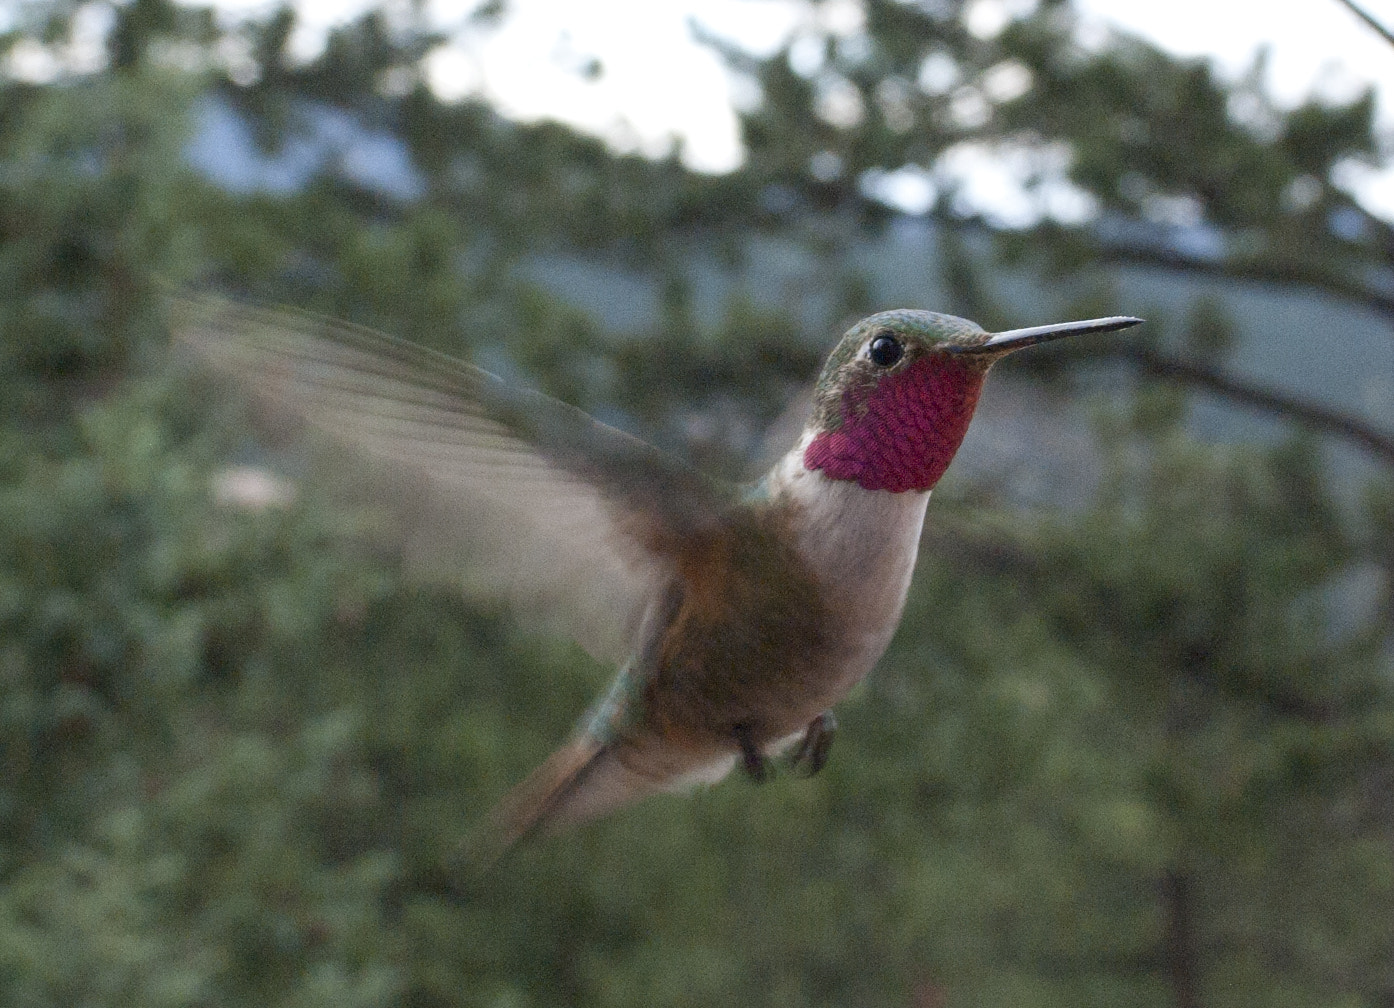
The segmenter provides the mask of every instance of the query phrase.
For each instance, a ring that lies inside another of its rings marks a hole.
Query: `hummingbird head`
[[[1118,317],[1035,327],[990,334],[973,322],[950,315],[916,310],[893,310],[872,315],[853,326],[833,350],[817,382],[804,465],[834,479],[855,481],[865,489],[894,491],[927,490],[935,485],[958,449],[973,414],[985,376],[993,363],[1015,349],[1079,333],[1118,330],[1141,322],[1140,318]]]

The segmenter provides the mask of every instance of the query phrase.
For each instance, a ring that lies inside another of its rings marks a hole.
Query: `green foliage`
[[[1039,955],[1063,957],[1079,970],[1134,959],[1143,980],[1149,942],[1171,956],[1174,935],[1189,932],[1199,974],[1220,1003],[1324,1003],[1336,985],[1367,991],[1381,989],[1379,944],[1329,940],[1376,924],[1394,878],[1377,851],[1384,826],[1371,785],[1390,760],[1387,706],[1372,703],[1388,670],[1383,627],[1373,622],[1338,636],[1328,607],[1344,601],[1328,591],[1354,559],[1309,453],[1287,449],[1229,456],[1172,437],[1151,441],[1145,458],[1120,441],[1095,506],[1066,522],[1058,516],[1030,531],[1033,547],[1003,559],[998,579],[959,574],[934,612],[951,655],[977,656],[983,637],[994,633],[1013,649],[1036,637],[1027,655],[994,656],[978,679],[959,677],[911,705],[953,712],[997,705],[950,736],[962,745],[934,780],[945,801],[1008,798],[1029,803],[1018,814],[1046,832],[1068,885],[1044,888],[1039,899],[1066,907],[1097,900],[1085,922],[1021,945]],[[1183,901],[1156,890],[1181,878],[1192,888]],[[1103,946],[1069,947],[1092,932]]]
[[[885,217],[857,186],[863,170],[930,162],[953,142],[1041,136],[1069,146],[1071,177],[1111,212],[1140,221],[1165,197],[1195,201],[1204,223],[1244,225],[1243,263],[1285,257],[1288,280],[1349,279],[1375,263],[1384,225],[1344,239],[1324,223],[1351,202],[1327,177],[1340,158],[1371,155],[1369,100],[1277,112],[1203,68],[1126,41],[1081,54],[1069,39],[1069,8],[1048,2],[987,40],[966,30],[960,6],[868,0],[865,44],[823,37],[821,65],[788,51],[744,65],[764,94],[745,119],[750,164],[725,179],[692,177],[675,161],[622,157],[557,125],[513,126],[479,104],[442,105],[424,87],[384,88],[384,73],[413,73],[437,39],[412,21],[374,13],[342,30],[309,65],[285,58],[293,14],[221,28],[204,12],[143,0],[117,7],[107,70],[39,86],[0,80],[0,930],[0,1002],[31,1008],[74,1005],[856,1005],[1379,1004],[1389,1000],[1391,649],[1394,494],[1387,474],[1363,490],[1338,485],[1314,445],[1202,446],[1185,434],[1186,392],[1148,385],[1099,416],[1097,480],[1071,508],[1021,510],[952,478],[936,500],[904,626],[880,670],[845,708],[833,762],[816,780],[732,781],[688,798],[658,798],[588,827],[521,848],[490,875],[445,891],[438,872],[489,805],[555,746],[608,675],[569,642],[540,638],[447,587],[406,583],[372,513],[323,498],[307,479],[257,505],[224,488],[229,460],[264,459],[237,413],[161,358],[161,292],[189,280],[362,322],[483,361],[730,468],[817,364],[827,340],[806,338],[807,304],[732,299],[713,325],[695,308],[687,254],[714,241],[738,267],[754,228],[808,249],[855,303],[870,296],[843,252],[857,229]],[[397,202],[326,168],[299,192],[240,195],[219,191],[183,167],[184,113],[197,93],[215,93],[251,115],[266,150],[277,151],[308,101],[335,105],[402,137],[425,181],[420,198]],[[1005,326],[1028,312],[1019,277],[1030,272],[1095,315],[1115,310],[1098,234],[1056,221],[1004,236],[952,219],[940,245],[950,307]],[[521,278],[538,252],[644,263],[664,282],[656,332],[616,333]],[[1189,350],[1221,362],[1234,340],[1225,303],[1210,297],[1174,313]],[[253,71],[196,77],[159,66],[176,41],[208,56],[230,37],[247,42]],[[1035,87],[965,120],[963,93],[1010,59],[1028,68]],[[863,119],[830,121],[820,101],[844,82],[861,95]],[[32,37],[62,41],[70,10],[36,13]],[[916,83],[931,53],[956,76],[944,89]],[[787,214],[760,202],[774,186],[801,201]],[[840,171],[811,170],[826,151]]]
[[[11,85],[0,91],[0,247],[0,284],[8,294],[0,303],[0,375],[4,410],[12,417],[43,409],[55,387],[125,363],[155,324],[150,311],[156,275],[180,279],[190,228],[175,215],[184,183],[177,170],[179,132],[169,127],[170,116],[180,116],[188,96],[188,84],[153,74],[77,82],[64,87],[37,89]]]

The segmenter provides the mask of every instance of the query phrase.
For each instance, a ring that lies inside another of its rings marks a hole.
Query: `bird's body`
[[[963,440],[986,373],[995,359],[1019,347],[1073,333],[1121,328],[1138,320],[1113,318],[990,335],[969,321],[935,313],[899,311],[876,314],[850,329],[832,353],[815,389],[812,414],[798,441],[756,485],[740,489],[708,479],[638,441],[542,395],[512,390],[475,368],[364,330],[199,302],[181,327],[180,340],[215,369],[233,376],[267,404],[376,459],[398,491],[409,486],[417,511],[464,522],[467,553],[525,606],[595,594],[612,611],[597,618],[593,606],[571,604],[570,629],[598,655],[622,662],[613,686],[580,723],[573,737],[502,802],[492,818],[492,846],[499,851],[529,832],[593,818],[647,794],[718,780],[738,764],[760,778],[767,758],[787,747],[813,771],[822,764],[831,735],[831,708],[871,671],[900,622],[930,492]],[[599,620],[621,629],[615,647],[600,644]]]
[[[882,655],[900,619],[913,567],[929,491],[894,494],[864,491],[808,469],[790,452],[755,495],[734,507],[716,541],[703,542],[649,611],[635,653],[601,703],[585,718],[575,745],[592,759],[583,786],[568,792],[559,774],[546,819],[555,824],[589,818],[646,793],[717,781],[741,760],[741,739],[768,757],[788,747],[863,678]],[[529,791],[529,803],[499,819],[504,835],[522,835],[541,809]],[[543,785],[560,768],[545,764],[532,784]]]

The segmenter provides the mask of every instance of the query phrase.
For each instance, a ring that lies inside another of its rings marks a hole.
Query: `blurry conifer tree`
[[[461,899],[419,885],[486,806],[546,753],[607,676],[571,644],[530,635],[443,585],[403,583],[373,512],[331,501],[306,479],[258,498],[227,477],[226,461],[258,456],[235,410],[160,362],[163,285],[190,281],[355,319],[461,354],[493,355],[545,387],[669,439],[704,411],[740,420],[699,453],[719,466],[812,370],[844,311],[872,307],[846,252],[891,216],[868,192],[869,172],[938,171],[963,144],[1038,158],[1043,209],[1066,179],[1093,212],[1003,228],[943,188],[935,208],[949,308],[1002,324],[1040,320],[1011,277],[1045,278],[1062,308],[1113,310],[1112,269],[1141,264],[1231,283],[1263,280],[1389,314],[1390,231],[1335,184],[1348,159],[1378,159],[1369,98],[1281,110],[1265,97],[1259,72],[1236,84],[1128,38],[1081,49],[1067,4],[1047,1],[989,31],[960,4],[864,0],[860,27],[815,27],[763,62],[727,51],[761,96],[744,117],[748,164],[720,179],[625,155],[555,124],[512,125],[478,102],[441,103],[421,84],[420,62],[440,40],[409,12],[376,11],[341,29],[312,62],[290,60],[291,11],[232,26],[199,9],[138,0],[114,6],[102,70],[61,71],[77,7],[25,6],[0,45],[58,55],[60,72],[45,84],[0,79],[0,980],[0,1002],[18,1005],[852,1005],[1381,1004],[1391,999],[1391,640],[1394,503],[1387,436],[1341,403],[1302,403],[1226,371],[1234,321],[1214,286],[1150,343],[1110,345],[1142,378],[1098,420],[1098,484],[1073,508],[1017,510],[987,487],[950,482],[936,501],[904,629],[868,688],[846,708],[840,754],[816,782],[730,783],[686,800],[660,800],[528,849]],[[419,197],[387,196],[329,164],[292,193],[219,191],[183,163],[190,111],[211,95],[242,111],[272,154],[321,106],[402,138],[423,181]],[[694,313],[684,265],[694,249],[716,247],[737,268],[753,234],[809,247],[845,288],[820,319],[735,298],[713,326]],[[529,283],[519,263],[540,252],[646,264],[668,281],[663,336],[614,332]],[[1293,419],[1299,432],[1277,446],[1202,446],[1185,432],[1190,386]],[[1317,438],[1353,441],[1381,462],[1365,488],[1334,488]],[[1154,238],[1176,220],[1213,229],[1220,241],[1200,255]],[[1033,373],[1052,389],[1078,371],[1055,363]]]

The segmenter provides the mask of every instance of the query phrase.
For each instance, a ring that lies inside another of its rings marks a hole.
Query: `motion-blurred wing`
[[[262,424],[277,428],[306,425],[356,452],[363,465],[348,476],[387,496],[412,530],[410,547],[433,573],[448,572],[472,590],[500,596],[574,637],[601,660],[622,660],[645,601],[671,573],[678,551],[720,524],[733,492],[651,447],[543,394],[510,388],[482,370],[430,350],[367,329],[300,314],[243,306],[212,298],[187,298],[174,304],[174,341],[214,372],[232,378],[263,407]]]

